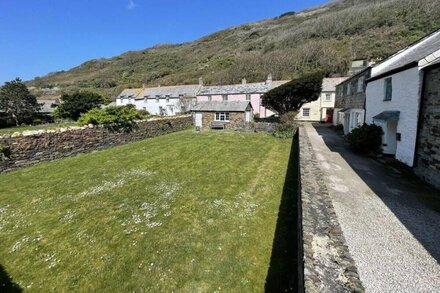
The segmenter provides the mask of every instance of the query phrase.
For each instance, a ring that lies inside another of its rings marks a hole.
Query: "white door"
[[[250,122],[251,116],[250,117],[251,113],[250,111],[246,111],[245,114],[245,120],[246,122]]]
[[[202,125],[202,113],[196,113],[195,116],[195,123],[196,127],[200,127],[201,129]]]

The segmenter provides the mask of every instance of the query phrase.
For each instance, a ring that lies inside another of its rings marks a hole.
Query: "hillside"
[[[39,77],[27,83],[38,96],[82,89],[94,90],[107,96],[114,97],[125,87],[138,87],[143,83],[150,85],[164,85],[197,83],[197,79],[203,75],[206,84],[214,84],[238,82],[244,77],[249,81],[263,81],[268,73],[272,73],[275,79],[290,79],[305,71],[322,68],[337,74],[345,73],[352,58],[384,57],[440,27],[440,0],[340,0],[317,8],[299,13],[290,12],[275,18],[226,29],[192,42],[174,45],[160,45],[140,51],[130,51],[114,58],[90,60],[70,70],[50,74],[44,77]]]

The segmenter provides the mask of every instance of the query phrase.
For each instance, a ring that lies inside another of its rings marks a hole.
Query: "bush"
[[[276,128],[273,134],[276,137],[282,139],[288,139],[293,138],[297,130],[297,126],[293,124],[279,124]]]
[[[382,149],[381,148],[383,131],[381,127],[373,124],[369,125],[365,124],[355,129],[350,133],[347,136],[350,146],[354,151],[365,154],[370,153],[381,153]]]
[[[283,124],[289,124],[291,125],[295,123],[298,112],[294,111],[292,111],[282,115],[280,119],[280,122]]]
[[[342,124],[339,124],[335,126],[334,129],[336,132],[341,133],[343,134],[344,132],[344,128]]]
[[[80,125],[86,125],[90,124],[95,125],[104,125],[104,126],[116,129],[123,128],[127,129],[131,129],[135,121],[145,118],[140,112],[133,107],[129,107],[125,106],[121,107],[117,106],[111,106],[104,109],[93,109],[86,113],[81,115],[77,123]]]
[[[76,121],[82,114],[86,113],[90,110],[95,108],[99,108],[104,101],[103,97],[97,93],[84,91],[85,92],[76,92],[70,95],[64,94],[61,96],[62,104],[58,106],[54,113],[54,117],[57,119],[63,119],[70,118]]]

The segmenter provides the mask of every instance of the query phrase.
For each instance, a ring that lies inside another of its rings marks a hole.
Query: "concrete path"
[[[428,208],[416,198],[417,196],[432,195],[438,191],[420,185],[419,181],[412,182],[391,174],[385,166],[374,160],[356,155],[349,150],[346,142],[331,129],[319,125],[305,124],[305,128],[322,169],[331,198],[350,251],[356,263],[361,280],[367,292],[440,292],[440,214]]]

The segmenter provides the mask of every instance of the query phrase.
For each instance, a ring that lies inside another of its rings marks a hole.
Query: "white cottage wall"
[[[373,124],[373,117],[384,111],[400,111],[400,116],[397,127],[397,132],[401,134],[401,141],[397,141],[396,159],[411,167],[413,167],[417,132],[418,115],[419,111],[422,75],[422,72],[418,70],[418,66],[410,69],[367,83],[366,94],[366,123]],[[384,101],[385,91],[384,83],[386,77],[392,77],[392,100],[388,101]]]

